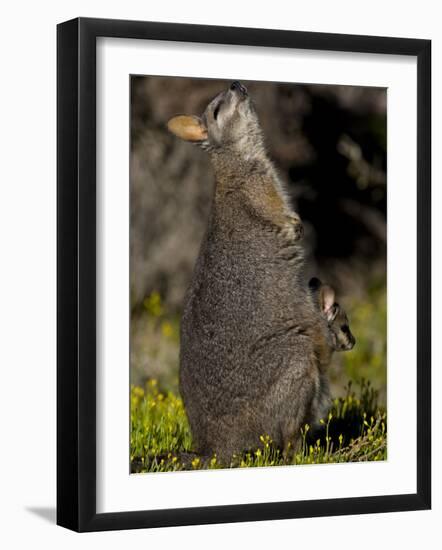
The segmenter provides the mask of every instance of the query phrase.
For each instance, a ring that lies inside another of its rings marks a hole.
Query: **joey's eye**
[[[347,333],[349,332],[349,326],[346,324],[342,325],[341,324],[341,328],[340,326],[342,332]]]
[[[221,104],[220,102],[216,107],[213,113],[214,118],[216,121],[220,110]]]

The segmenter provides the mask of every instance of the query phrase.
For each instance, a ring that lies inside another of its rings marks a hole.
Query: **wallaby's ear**
[[[335,297],[335,293],[332,287],[328,286],[330,285],[322,284],[320,290],[320,301],[321,309],[323,313],[326,317],[328,321],[333,320]]]
[[[309,282],[309,286],[310,290],[315,291],[319,290],[322,284],[320,280],[316,277],[312,277]]]
[[[199,117],[187,115],[177,115],[168,121],[167,126],[170,132],[171,132],[178,137],[186,141],[195,142],[201,142],[207,139],[208,136],[206,127]]]

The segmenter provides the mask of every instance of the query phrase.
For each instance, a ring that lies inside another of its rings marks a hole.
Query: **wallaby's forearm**
[[[303,234],[303,226],[300,217],[294,212],[290,210],[285,201],[274,185],[268,184],[264,188],[252,193],[243,191],[244,197],[242,203],[248,214],[265,224],[276,229],[282,236],[288,240],[299,240]]]

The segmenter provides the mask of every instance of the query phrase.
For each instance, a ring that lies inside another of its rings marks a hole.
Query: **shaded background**
[[[336,289],[338,301],[347,311],[357,343],[353,351],[334,355],[330,372],[333,395],[342,395],[348,380],[368,379],[380,392],[381,402],[386,399],[386,90],[378,88],[246,82],[258,112],[270,155],[287,185],[293,205],[304,222],[309,274],[318,276]],[[164,125],[170,117],[178,113],[201,114],[210,100],[230,83],[226,81],[162,77],[137,77],[131,79],[131,379],[135,385],[154,377],[164,389],[177,390],[179,341],[179,322],[184,293],[188,285],[206,224],[214,183],[208,155],[197,147],[181,141],[168,133]]]

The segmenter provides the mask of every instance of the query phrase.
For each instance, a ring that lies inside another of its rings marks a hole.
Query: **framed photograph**
[[[57,30],[58,242],[57,523],[76,532],[429,509],[431,505],[430,208],[431,43],[427,40],[80,18],[60,24]]]

